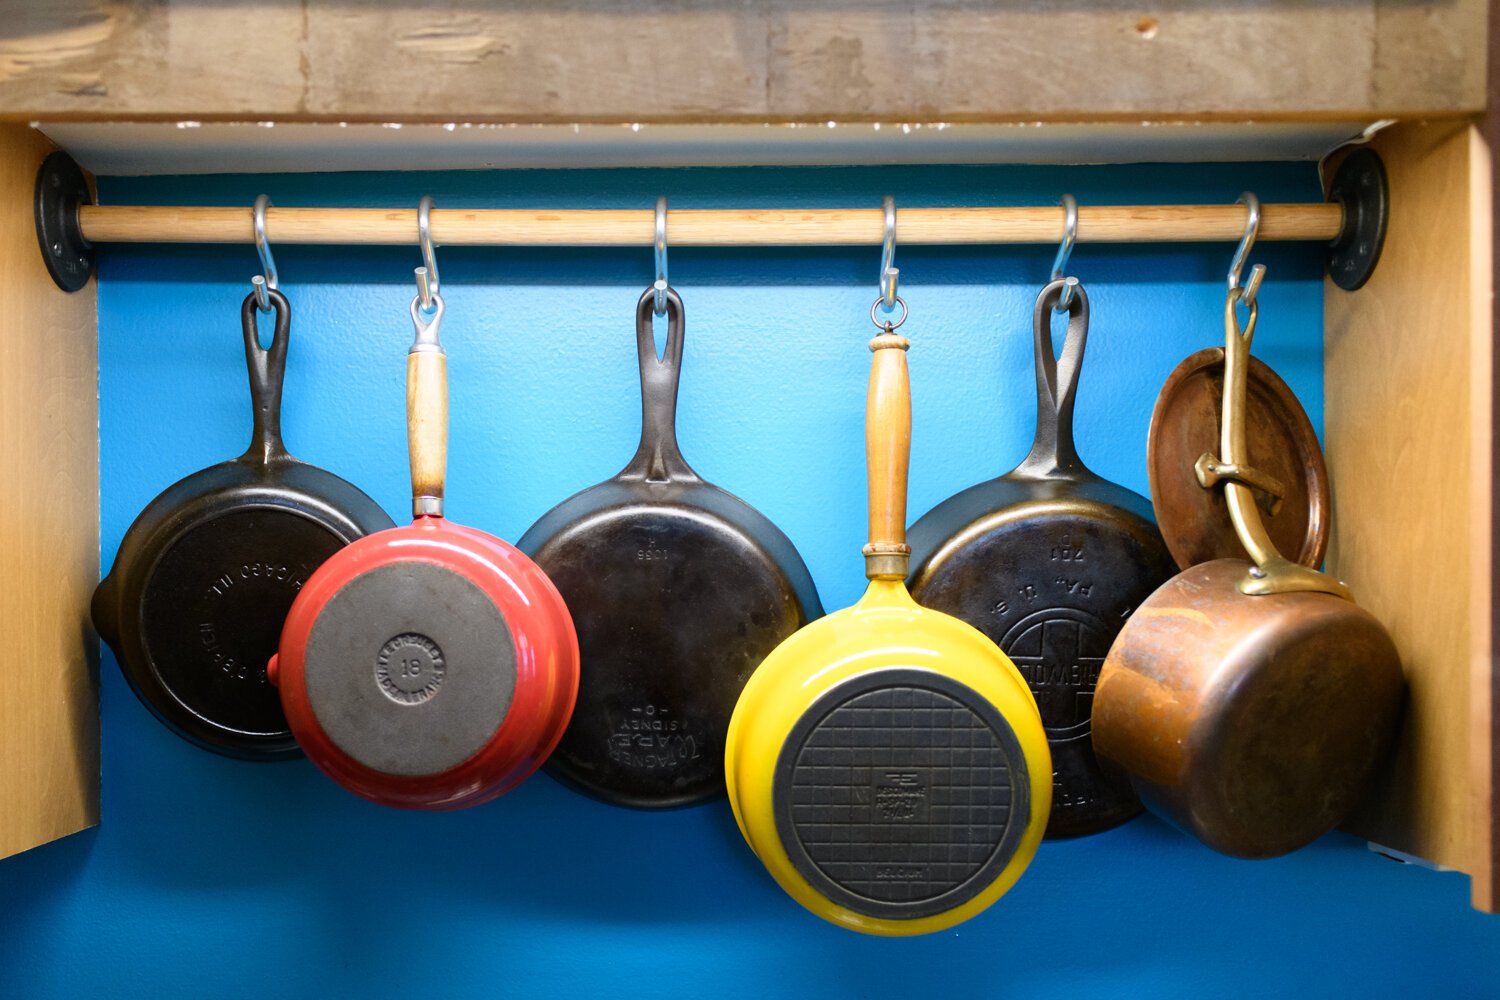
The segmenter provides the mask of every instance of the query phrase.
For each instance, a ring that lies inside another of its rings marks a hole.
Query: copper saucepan
[[[1234,288],[1227,298],[1223,425],[1218,456],[1204,455],[1197,464],[1222,484],[1234,527],[1253,563],[1222,558],[1191,567],[1168,581],[1139,607],[1116,639],[1102,668],[1092,711],[1095,752],[1125,768],[1144,804],[1224,854],[1255,859],[1285,854],[1329,831],[1357,804],[1394,733],[1405,686],[1397,652],[1382,624],[1355,603],[1348,589],[1330,576],[1281,557],[1262,523],[1252,487],[1258,472],[1246,466],[1246,378],[1258,307],[1252,302],[1243,332],[1235,312],[1242,293]]]

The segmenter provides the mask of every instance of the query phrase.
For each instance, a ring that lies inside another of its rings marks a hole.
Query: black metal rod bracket
[[[56,151],[46,157],[37,174],[34,199],[34,215],[39,247],[45,264],[55,283],[64,291],[76,292],[86,285],[95,268],[95,250],[83,236],[79,219],[79,206],[93,203],[86,177],[77,163],[66,152]]]
[[[1330,277],[1337,286],[1346,291],[1355,291],[1364,285],[1377,265],[1383,249],[1389,214],[1389,190],[1384,164],[1377,152],[1368,148],[1360,148],[1348,155],[1337,170],[1328,191],[1328,201],[1341,203],[1345,209],[1341,231],[1328,246],[1325,259]]]

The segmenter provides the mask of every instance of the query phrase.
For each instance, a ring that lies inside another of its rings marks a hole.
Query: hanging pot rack
[[[251,208],[93,205],[84,174],[65,152],[49,155],[38,174],[35,205],[39,243],[53,279],[67,291],[83,287],[92,271],[96,243],[253,243],[256,231]],[[1329,276],[1346,291],[1360,287],[1373,271],[1383,243],[1389,197],[1383,165],[1373,150],[1360,149],[1344,159],[1323,203],[1262,204],[1258,240],[1326,242]],[[537,246],[643,246],[654,242],[656,217],[652,208],[563,210],[433,208],[430,213],[431,239],[442,245]],[[886,216],[880,207],[840,209],[673,209],[668,223],[670,242],[676,246],[881,245]],[[1246,207],[1240,204],[1182,205],[1077,206],[1075,239],[1079,243],[1205,242],[1239,240],[1246,229]],[[1062,205],[1037,206],[901,208],[899,222],[902,245],[1049,244],[1064,238],[1067,215]],[[268,207],[263,214],[266,238],[277,244],[413,244],[419,241],[418,213],[415,209]]]

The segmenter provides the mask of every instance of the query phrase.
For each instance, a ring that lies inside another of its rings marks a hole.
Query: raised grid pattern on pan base
[[[791,815],[796,834],[809,858],[826,877],[852,894],[882,903],[909,904],[932,899],[957,888],[976,875],[999,849],[1012,819],[1011,762],[988,723],[965,704],[936,690],[893,685],[858,694],[829,712],[811,729],[798,752],[791,778]]]

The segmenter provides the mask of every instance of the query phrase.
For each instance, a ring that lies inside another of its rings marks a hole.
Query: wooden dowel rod
[[[618,245],[649,246],[653,241],[654,213],[650,210],[475,210],[435,208],[431,214],[432,235],[439,245],[596,246]],[[668,216],[668,244],[675,246],[734,245],[879,245],[882,240],[883,214],[879,208],[784,210],[672,210]],[[85,205],[79,210],[83,236],[93,243],[252,243],[251,208]],[[898,242],[906,245],[1057,243],[1063,236],[1063,213],[1057,206],[1031,207],[915,208],[898,209]],[[1078,212],[1077,242],[1186,242],[1239,240],[1246,212],[1240,205],[1165,205],[1161,206],[1081,206]],[[267,233],[270,244],[414,244],[417,240],[416,209],[272,208],[267,211]],[[1339,232],[1343,208],[1336,203],[1264,204],[1258,239],[1329,241]]]

